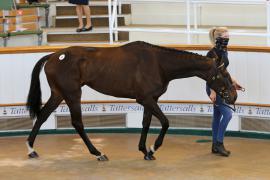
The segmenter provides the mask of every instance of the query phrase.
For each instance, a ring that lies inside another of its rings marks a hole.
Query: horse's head
[[[210,77],[207,82],[207,83],[210,87],[212,89],[225,100],[225,103],[230,104],[234,104],[237,98],[237,92],[234,86],[230,75],[226,68],[224,67],[224,63],[216,63],[216,67],[213,74]]]

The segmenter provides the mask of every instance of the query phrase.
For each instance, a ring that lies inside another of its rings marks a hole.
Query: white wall
[[[174,33],[163,33],[143,32],[137,32],[131,31],[133,32],[129,32],[129,41],[137,41],[139,40],[148,42],[156,44],[188,44],[187,40],[187,36],[186,34]],[[264,37],[257,37],[253,36],[251,37],[235,35],[230,35],[230,40],[229,44],[232,45],[256,46],[267,46],[267,39]],[[204,34],[196,35],[191,35],[191,44],[210,44],[208,33]],[[231,32],[231,30],[228,31]]]
[[[197,8],[197,21],[199,28],[207,32],[211,27],[222,26],[228,26],[230,32],[237,32],[262,33],[266,32],[266,24],[267,19],[266,6],[265,4],[258,5],[238,4],[198,4]],[[151,26],[156,28],[160,25],[164,27],[171,28],[183,29],[186,24],[186,3],[161,3],[153,2],[151,3],[133,3],[131,7],[132,12],[130,24],[135,25]],[[180,44],[187,43],[187,36],[184,34],[137,32],[130,32],[129,37],[130,41],[141,40],[161,44]],[[267,42],[265,37],[256,37],[235,35],[230,37],[230,44],[233,45],[266,46]],[[191,40],[191,44],[209,44],[208,34],[202,34],[198,35],[192,35]],[[194,10],[191,5],[190,12],[191,16],[189,17],[192,25],[194,22]]]
[[[155,24],[176,25],[182,25],[186,23],[186,15],[185,17],[186,11],[185,4],[183,3],[146,3],[138,4],[134,3],[131,7],[131,13],[132,11],[131,18],[131,23],[134,24],[146,24],[151,25]]]
[[[239,92],[238,102],[260,103],[269,104],[270,100],[270,84],[268,78],[270,75],[269,67],[270,68],[270,53],[242,52],[231,51],[229,54],[230,63],[229,70],[232,76],[236,78],[246,89],[246,93]],[[34,65],[41,57],[49,53],[30,53],[26,54],[4,54],[0,55],[0,104],[13,103],[20,103],[25,102],[29,90],[31,73]],[[194,77],[192,78],[175,80],[170,83],[168,90],[160,99],[163,100],[200,100],[204,101],[209,99],[208,98],[205,93],[205,82],[198,78]],[[82,100],[112,100],[117,98],[103,95],[89,88],[85,87],[84,86]],[[49,88],[43,72],[41,73],[42,85],[43,101],[47,100],[50,94]],[[206,55],[206,51],[196,51],[202,54]]]
[[[251,5],[243,4],[239,5],[235,4],[199,4],[197,7],[197,17],[199,17],[197,20],[199,25],[227,26],[252,26],[259,27],[266,26],[266,7],[264,4],[258,5]],[[177,25],[186,25],[186,3],[155,3],[133,3],[131,7],[132,7],[131,22],[133,24],[154,24]],[[191,5],[191,23],[193,23],[193,8]]]
[[[30,79],[32,70],[34,66],[38,59],[45,55],[47,53],[33,53],[29,54],[6,54],[0,55],[0,103],[11,103],[26,102],[27,95],[30,85]],[[46,86],[47,81],[43,80],[42,85],[44,87],[42,91],[46,98],[48,95],[49,89],[47,85]],[[44,77],[41,79],[45,79]]]

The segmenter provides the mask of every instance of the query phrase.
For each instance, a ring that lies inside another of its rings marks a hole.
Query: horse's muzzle
[[[232,92],[226,91],[225,91],[221,93],[221,96],[224,100],[226,104],[235,104],[235,103],[237,99],[237,92],[235,91],[230,91]]]

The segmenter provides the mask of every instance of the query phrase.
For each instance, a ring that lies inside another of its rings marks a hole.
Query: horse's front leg
[[[164,114],[159,107],[157,103],[154,99],[150,98],[145,100],[144,100],[142,104],[143,104],[144,108],[146,108],[150,110],[151,114],[152,114],[158,118],[162,126],[160,133],[157,139],[156,140],[154,145],[150,147],[150,149],[148,152],[146,157],[144,158],[147,160],[152,160],[156,159],[153,156],[153,155],[158,148],[162,145],[164,137],[169,127],[169,122],[165,115]]]
[[[144,111],[142,126],[143,126],[141,133],[141,135],[139,143],[139,150],[143,152],[144,156],[144,159],[147,160],[153,160],[155,159],[154,156],[149,156],[148,152],[146,148],[146,144],[147,134],[148,133],[151,122],[152,115],[151,111],[147,110],[147,108],[145,108]]]

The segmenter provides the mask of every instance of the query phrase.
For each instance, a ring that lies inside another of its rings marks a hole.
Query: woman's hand
[[[243,90],[244,88],[236,82],[232,84],[234,85],[232,86],[234,86],[236,90]]]
[[[209,96],[210,99],[214,104],[216,100],[216,92],[215,91],[211,89],[211,92]]]
[[[233,77],[232,79],[232,84],[235,88],[237,90],[245,91],[245,87],[244,89]]]

